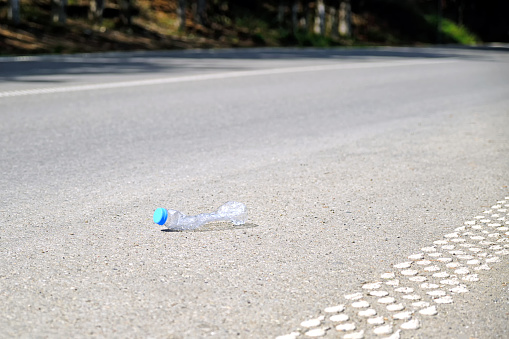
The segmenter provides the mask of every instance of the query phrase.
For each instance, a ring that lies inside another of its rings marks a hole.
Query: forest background
[[[257,0],[0,0],[0,55],[22,55],[47,53],[74,53],[108,51],[243,47],[270,46],[313,46],[317,47],[340,46],[410,45],[449,44],[476,45],[491,42],[509,42],[509,1],[505,0],[277,0],[270,1]]]

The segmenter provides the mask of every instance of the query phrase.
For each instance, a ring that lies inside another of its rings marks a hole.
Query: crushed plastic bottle
[[[199,214],[195,216],[188,216],[176,210],[167,210],[163,208],[157,208],[154,213],[153,220],[156,224],[163,225],[169,229],[174,230],[191,230],[196,229],[205,224],[212,222],[224,221],[231,222],[236,226],[245,224],[247,220],[247,209],[244,204],[230,201],[221,206],[216,212]]]

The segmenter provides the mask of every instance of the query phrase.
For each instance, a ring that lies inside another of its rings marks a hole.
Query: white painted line
[[[308,320],[301,323],[301,326],[306,327],[314,327],[320,325],[323,319],[325,318],[321,317],[318,317],[320,318],[312,319]]]
[[[381,317],[371,318],[367,319],[367,323],[373,325],[381,325],[385,323],[384,318],[380,316]]]
[[[341,331],[351,331],[356,329],[356,325],[353,323],[347,323],[345,324],[341,324],[336,326],[336,330]]]
[[[391,304],[385,307],[389,311],[400,311],[406,308],[405,307],[403,304],[399,303],[400,304]]]
[[[386,282],[386,285],[393,286],[398,286],[400,282],[399,283],[399,279],[393,279],[395,280],[390,280]]]
[[[344,335],[343,339],[363,339],[364,337],[364,330],[362,330],[358,332],[355,332]]]
[[[381,278],[384,279],[391,279],[395,278],[395,274],[391,272],[389,272],[381,274]]]
[[[378,335],[385,334],[389,334],[393,333],[393,327],[390,325],[385,325],[377,327],[373,330],[374,333]]]
[[[317,337],[324,336],[326,333],[327,329],[321,328],[317,328],[319,329],[314,329],[306,332],[305,335],[309,337]]]
[[[352,307],[357,308],[365,308],[370,307],[370,305],[367,301],[363,300],[359,300],[361,301],[354,302],[352,303]]]
[[[369,294],[369,295],[373,296],[382,297],[388,296],[387,295],[390,293],[386,291],[376,290],[374,291],[370,291]]]
[[[403,329],[410,329],[414,330],[419,328],[420,327],[420,323],[418,319],[413,319],[409,321],[405,323],[403,323],[400,327]]]
[[[347,321],[349,320],[349,316],[346,314],[340,314],[329,317],[331,318],[329,319],[334,322],[342,322]]]
[[[409,268],[411,266],[412,262],[405,262],[398,264],[394,265],[394,267],[400,269],[405,268]]]
[[[372,290],[374,289],[378,289],[382,286],[382,282],[376,282],[374,283],[368,283],[363,285],[362,288],[364,289],[368,289]]]
[[[118,82],[59,87],[31,89],[0,92],[0,98],[33,95],[56,93],[78,92],[83,91],[148,86],[177,83],[235,78],[257,76],[284,74],[308,72],[314,72],[336,70],[365,69],[389,67],[424,65],[432,65],[456,62],[456,60],[426,60],[420,59],[418,60],[404,60],[384,62],[369,62],[349,63],[308,66],[268,69],[219,73],[194,75],[154,79],[138,80]]]
[[[507,233],[490,236],[497,241],[487,241],[475,234],[485,232],[477,223],[487,224],[490,220],[474,217],[478,220],[464,222],[465,226],[458,227],[455,233],[446,234],[443,239],[432,242],[449,251],[455,258],[432,256],[437,265],[426,266],[431,260],[423,260],[423,253],[413,254],[408,257],[411,261],[393,265],[399,271],[382,273],[381,279],[390,279],[384,282],[392,292],[378,290],[383,285],[381,281],[366,283],[361,286],[364,291],[345,295],[344,298],[353,302],[349,305],[340,305],[340,312],[346,311],[359,317],[350,319],[345,313],[331,317],[330,320],[338,322],[350,320],[354,322],[337,325],[336,329],[341,332],[349,332],[342,338],[361,338],[372,333],[376,335],[390,334],[399,326],[396,332],[387,339],[399,339],[401,330],[416,330],[422,326],[418,316],[425,316],[430,317],[439,314],[439,307],[446,307],[454,302],[454,298],[461,294],[470,293],[467,284],[472,285],[482,279],[482,273],[473,273],[469,270],[486,271],[491,269],[488,264],[502,262],[500,256],[509,255],[509,232],[504,228],[498,231]],[[438,253],[435,246],[431,246],[420,249],[428,255]],[[397,287],[401,281],[395,278],[398,274],[403,284],[410,281],[415,287]],[[461,236],[467,236],[479,243],[463,243]],[[461,246],[477,255],[478,259],[458,249]],[[323,316],[315,320],[313,325],[322,326]],[[497,203],[508,205],[509,197]],[[385,325],[385,319],[394,319],[394,323]],[[290,338],[294,334],[303,332],[294,332],[280,338]],[[501,228],[500,224],[486,225],[495,228]],[[326,308],[325,312],[336,309],[334,307]],[[468,267],[458,260],[466,260]],[[449,242],[461,243],[456,247]],[[432,282],[427,282],[426,273]],[[475,246],[485,246],[484,250]],[[496,204],[492,209],[500,208]],[[447,273],[448,268],[453,275]],[[358,328],[360,332],[352,332]],[[415,269],[409,269],[413,264]],[[406,321],[401,324],[396,321]],[[376,301],[371,304],[368,300]],[[317,333],[326,334],[317,330]],[[397,312],[391,314],[386,312]],[[301,326],[307,325],[303,322]],[[490,235],[495,234],[486,232]]]
[[[343,305],[339,305],[335,306],[329,307],[324,310],[327,313],[336,313],[343,312],[345,310],[345,306]]]
[[[377,314],[376,310],[369,308],[371,309],[363,310],[358,312],[358,315],[362,317],[371,317],[376,315]]]
[[[402,312],[394,314],[392,318],[398,320],[407,320],[411,319],[412,316],[412,312],[408,311],[403,311],[405,312]]]

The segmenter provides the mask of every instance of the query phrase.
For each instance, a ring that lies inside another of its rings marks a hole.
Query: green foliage
[[[240,29],[244,28],[251,32],[264,31],[268,30],[269,26],[267,22],[260,18],[249,14],[245,14],[244,16],[239,16],[235,18],[235,25]]]
[[[102,22],[101,26],[107,29],[114,29],[116,26],[116,21],[112,19],[103,19]]]
[[[476,35],[469,31],[466,27],[458,25],[452,21],[446,18],[442,18],[441,23],[441,31],[443,38],[444,42],[464,44],[465,45],[472,45],[478,43],[479,39]],[[436,27],[438,26],[438,15],[427,15],[425,17],[428,22]]]

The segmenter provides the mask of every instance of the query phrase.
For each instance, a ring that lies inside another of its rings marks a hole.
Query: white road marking
[[[408,256],[408,259],[413,260],[419,260],[424,258],[424,254],[422,253],[417,253],[419,254],[415,254]]]
[[[298,332],[293,332],[289,334],[276,337],[276,339],[296,339],[299,335],[300,337],[300,333]]]
[[[442,297],[446,296],[447,293],[445,291],[439,290],[432,290],[434,291],[430,291],[426,292],[426,294],[431,296],[434,297]]]
[[[389,311],[400,311],[406,308],[405,307],[403,304],[399,303],[400,304],[391,304],[386,306],[386,309]]]
[[[446,278],[450,276],[447,272],[441,271],[442,272],[435,273],[434,272],[433,277],[440,278]]]
[[[364,330],[360,330],[362,331],[347,334],[342,338],[346,339],[363,339],[364,337]]]
[[[453,302],[453,300],[451,296],[446,296],[444,297],[435,299],[434,302],[440,304],[448,304]]]
[[[402,263],[401,263],[394,265],[394,267],[400,269],[407,268],[411,267],[412,263],[413,262],[404,262]]]
[[[451,262],[452,260],[452,258],[444,257],[440,258],[438,258],[437,261],[442,262]]]
[[[342,304],[340,305],[334,306],[326,308],[324,311],[324,312],[329,313],[336,313],[343,312],[345,310],[345,306]]]
[[[325,335],[327,329],[321,328],[316,329],[310,330],[305,333],[306,336],[311,337],[320,337]]]
[[[355,308],[365,308],[370,307],[370,303],[364,300],[360,300],[352,303],[351,306]]]
[[[349,320],[349,316],[346,314],[336,314],[338,315],[331,316],[330,319],[331,321],[336,322],[342,322],[347,321]]]
[[[376,315],[377,314],[376,310],[370,308],[370,309],[365,310],[361,311],[358,312],[358,315],[362,317],[371,317]]]
[[[341,331],[351,331],[356,329],[356,327],[355,323],[344,323],[346,324],[341,324],[336,326],[336,330]]]
[[[350,294],[344,296],[345,299],[350,300],[357,300],[362,298],[363,296],[364,295],[360,292],[356,293]]]
[[[420,327],[420,323],[418,319],[412,319],[407,322],[403,323],[400,327],[400,328],[405,329],[412,329],[414,330],[419,328]]]
[[[355,309],[364,308],[353,313],[360,317],[352,320],[366,323],[361,325],[354,322],[341,324],[335,327],[339,332],[350,332],[343,337],[350,338],[364,337],[367,330],[376,335],[391,334],[397,323],[385,324],[385,319],[392,319],[396,321],[407,321],[399,324],[399,329],[387,338],[392,339],[400,338],[401,329],[408,330],[415,330],[421,327],[419,318],[415,315],[426,316],[433,316],[439,313],[438,305],[446,305],[454,302],[453,296],[470,292],[466,283],[474,283],[481,280],[481,276],[476,273],[472,273],[470,269],[478,271],[486,271],[491,269],[488,264],[501,262],[500,256],[509,255],[509,231],[498,224],[488,226],[506,234],[497,233],[496,242],[486,240],[477,234],[484,231],[477,222],[487,223],[490,221],[479,215],[474,220],[466,221],[464,226],[458,227],[454,237],[451,232],[442,240],[435,240],[432,244],[440,246],[454,256],[454,258],[440,257],[442,253],[436,252],[436,246],[425,247],[420,249],[433,259],[438,265],[425,266],[432,261],[423,259],[423,253],[414,254],[409,256],[410,261],[394,265],[398,272],[386,272],[379,275],[383,279],[388,279],[384,282],[393,292],[378,289],[385,284],[379,281],[365,284],[361,286],[364,291],[345,295],[344,298],[353,302],[349,306],[343,304],[326,308],[324,312],[328,313],[348,311],[352,312],[351,308]],[[350,320],[347,314],[342,313],[331,317],[329,321],[340,322]],[[398,275],[405,280],[417,283],[416,288],[403,286],[399,288],[400,282]],[[316,326],[322,326],[323,316],[301,324],[307,324],[313,321]],[[377,310],[381,305],[385,305],[386,311],[397,312],[384,318],[383,308]],[[451,242],[475,254],[477,258],[458,249]],[[459,236],[470,236],[470,240],[477,240],[477,243],[467,243]],[[293,339],[296,332],[292,332],[288,335],[279,337],[283,339]],[[509,205],[509,196],[497,203]],[[373,308],[369,308],[372,304],[362,298],[368,298],[375,301]],[[428,280],[425,274],[436,280],[432,282],[424,282]],[[322,327],[315,332],[326,334]],[[498,208],[498,212],[506,212],[507,209]],[[434,302],[421,301],[424,297]],[[399,303],[396,297],[400,297],[404,301]],[[459,260],[463,260],[468,266],[464,266]],[[358,332],[351,332],[358,328],[362,329]],[[414,308],[409,310],[403,311],[407,307]],[[452,275],[445,270],[452,270]],[[370,329],[369,325],[378,326]],[[410,269],[414,264],[416,269]]]
[[[388,297],[384,297],[377,300],[379,303],[386,304],[390,304],[395,302],[395,298],[394,297],[386,296]]]
[[[371,290],[378,289],[382,286],[382,282],[377,282],[373,283],[368,283],[363,285],[362,288],[365,289],[369,289]]]
[[[41,88],[33,89],[8,91],[0,92],[0,98],[33,95],[74,92],[135,87],[200,81],[226,79],[245,77],[283,74],[340,70],[363,69],[406,66],[431,65],[458,62],[451,59],[443,60],[424,60],[406,60],[375,62],[368,62],[346,63],[295,67],[267,69],[242,71],[182,76],[153,79],[137,80],[106,83],[100,83],[60,87]]]
[[[401,330],[396,331],[395,333],[388,337],[384,338],[385,339],[400,339],[400,334]]]
[[[436,289],[440,287],[438,284],[428,283],[422,283],[420,286],[421,289]]]
[[[375,291],[371,291],[370,290],[369,295],[373,296],[382,297],[386,296],[390,293],[386,291],[377,290],[379,291],[375,290]]]
[[[306,327],[314,327],[320,325],[324,317],[320,317],[318,318],[312,319],[305,321],[304,320],[301,324],[301,326]]]
[[[407,320],[412,318],[413,312],[407,311],[403,312],[397,313],[393,315],[393,319],[398,320]]]
[[[440,267],[435,265],[431,265],[433,266],[428,266],[424,268],[424,271],[431,272],[433,272],[440,271]]]
[[[410,293],[414,292],[414,289],[409,287],[400,287],[395,289],[396,292],[406,293]]]
[[[423,301],[418,301],[420,302],[416,302],[412,303],[412,306],[415,307],[420,308],[429,307],[431,303]]]
[[[413,300],[418,300],[422,299],[420,295],[414,294],[410,294],[408,295],[404,295],[403,294],[402,299]]]
[[[407,270],[401,271],[401,275],[402,274],[406,276],[413,276],[418,274],[419,272],[420,271],[409,269]]]
[[[384,279],[391,279],[395,278],[395,274],[392,272],[389,272],[381,274],[381,278]]]
[[[452,279],[449,279],[441,280],[440,283],[446,285],[457,285],[461,282],[457,279],[456,278]]]
[[[372,318],[367,319],[367,323],[373,325],[381,325],[385,322],[383,317],[381,315],[380,317]]]
[[[464,285],[459,285],[449,290],[452,292],[455,293],[466,293],[470,291],[466,288],[466,286]]]
[[[385,325],[377,327],[373,330],[374,333],[379,335],[382,334],[389,334],[393,333],[393,327],[390,325]]]

